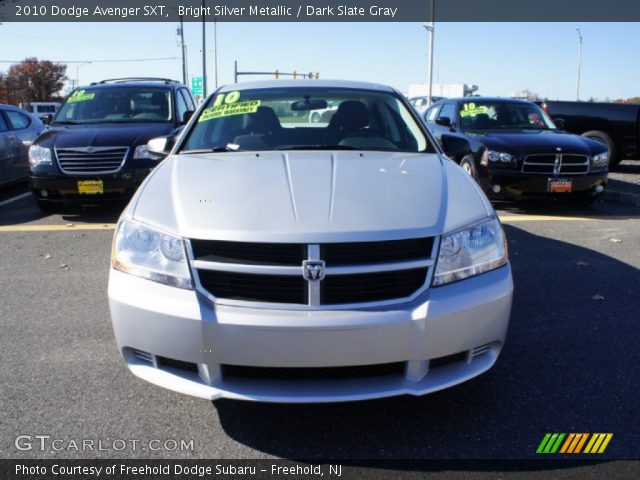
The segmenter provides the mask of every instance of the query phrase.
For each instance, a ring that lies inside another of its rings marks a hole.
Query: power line
[[[171,60],[175,60],[180,58],[178,57],[164,57],[162,58],[131,59],[107,60],[46,60],[55,63],[65,63],[69,64],[82,63],[115,63],[138,62],[154,61]],[[22,63],[25,59],[20,60],[0,60],[0,63]]]

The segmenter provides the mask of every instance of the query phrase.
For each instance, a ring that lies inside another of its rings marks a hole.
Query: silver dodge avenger
[[[392,88],[373,84],[316,80],[246,83],[221,88],[209,96],[178,138],[166,137],[150,140],[148,150],[168,155],[141,186],[118,222],[114,240],[108,292],[112,321],[119,350],[133,374],[162,387],[208,399],[224,398],[274,402],[338,402],[402,395],[422,395],[466,381],[490,369],[502,350],[510,316],[513,287],[505,236],[495,212],[474,180],[443,154],[404,97]]]

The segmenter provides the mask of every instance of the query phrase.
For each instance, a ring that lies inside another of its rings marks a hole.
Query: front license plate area
[[[101,180],[84,180],[77,182],[78,190],[79,194],[89,194],[87,195],[103,194],[104,190],[103,181]]]
[[[553,193],[568,193],[572,192],[572,179],[549,179],[548,184],[548,192]]]

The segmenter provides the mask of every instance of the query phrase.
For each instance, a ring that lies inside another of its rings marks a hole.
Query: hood
[[[606,147],[584,137],[559,131],[549,130],[507,130],[503,131],[490,131],[480,134],[471,134],[490,150],[502,151],[522,156],[537,153],[550,153],[555,154],[559,152],[558,147],[565,153],[579,154],[591,156],[606,151]]]
[[[93,146],[97,147],[108,146],[134,146],[145,144],[152,138],[169,134],[174,128],[172,124],[166,123],[145,124],[102,124],[80,125],[52,125],[34,142],[44,147],[53,148],[67,148]]]
[[[381,152],[255,152],[177,155],[166,160],[152,174],[138,192],[133,215],[135,219],[187,238],[266,242],[297,242],[301,243],[382,240],[438,235],[487,216],[493,211],[475,182],[453,163],[433,154],[408,154]]]

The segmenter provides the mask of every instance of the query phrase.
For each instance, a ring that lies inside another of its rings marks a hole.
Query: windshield
[[[534,104],[517,102],[501,102],[469,101],[461,104],[460,111],[460,129],[465,130],[517,129],[526,129],[547,130],[556,128],[553,122],[540,107]]]
[[[68,97],[56,116],[54,123],[84,124],[97,123],[153,123],[168,122],[172,120],[171,96],[169,89],[124,87],[115,87],[111,88],[91,88],[76,90]]]
[[[281,150],[346,149],[415,152],[435,151],[421,128],[401,99],[392,93],[344,88],[295,87],[291,88],[269,88],[221,93],[211,97],[194,124],[180,150],[184,152],[254,150]]]

